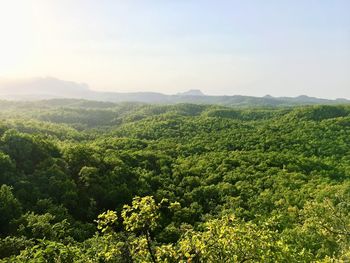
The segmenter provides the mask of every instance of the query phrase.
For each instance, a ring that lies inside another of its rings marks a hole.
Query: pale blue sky
[[[0,58],[0,77],[11,78],[23,78],[43,76],[50,76],[89,84],[92,89],[122,91],[153,91],[171,94],[189,89],[199,89],[208,94],[236,94],[260,96],[268,94],[276,96],[296,96],[301,94],[330,98],[343,97],[350,98],[350,1],[346,0],[203,0],[9,0],[0,0]]]

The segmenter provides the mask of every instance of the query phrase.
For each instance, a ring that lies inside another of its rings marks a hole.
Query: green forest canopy
[[[0,262],[349,262],[350,255],[350,106],[329,106],[325,105],[276,108],[231,108],[215,105],[178,104],[172,105],[151,105],[140,103],[124,103],[118,104],[77,100],[53,100],[36,102],[0,102]]]

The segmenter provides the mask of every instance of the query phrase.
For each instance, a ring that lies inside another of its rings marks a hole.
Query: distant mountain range
[[[61,98],[69,98],[101,101],[116,102],[133,102],[156,103],[164,104],[183,103],[216,104],[231,106],[285,106],[317,104],[345,104],[350,103],[350,100],[342,99],[331,100],[309,97],[304,95],[296,97],[273,97],[268,95],[263,97],[257,97],[236,95],[232,96],[211,96],[203,94],[201,91],[196,89],[174,95],[167,95],[159,93],[151,92],[119,93],[115,92],[100,92],[91,90],[86,84],[60,80],[59,79],[47,77],[48,78],[37,78],[24,81],[0,81],[0,99],[13,100],[37,100]]]

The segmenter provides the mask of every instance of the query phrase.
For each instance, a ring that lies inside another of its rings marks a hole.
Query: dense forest
[[[239,109],[214,105],[179,104],[171,105],[150,105],[142,103],[116,103],[76,100],[50,100],[33,102],[0,101],[0,262],[224,262],[350,262],[350,105],[328,105]]]

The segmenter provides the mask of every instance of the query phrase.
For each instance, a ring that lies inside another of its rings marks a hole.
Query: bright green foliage
[[[20,255],[3,261],[3,262],[14,263],[31,263],[38,262],[59,263],[63,262],[68,263],[81,263],[86,262],[90,263],[94,262],[85,256],[80,247],[71,244],[67,245],[58,242],[43,240],[41,240],[39,244],[32,247],[28,249],[22,251]]]
[[[226,216],[224,218],[209,221],[203,225],[204,232],[191,230],[184,234],[184,237],[179,242],[179,250],[185,260],[189,260],[203,262],[293,262],[297,262],[297,255],[292,256],[288,246],[278,239],[278,234],[270,230],[264,226],[259,226],[249,223],[238,222],[234,217]]]
[[[97,229],[101,231],[103,234],[112,232],[113,231],[113,227],[117,222],[118,217],[115,211],[112,211],[108,210],[108,211],[103,213],[99,215],[97,221],[96,219],[97,225]]]
[[[147,196],[142,198],[138,197],[133,198],[132,206],[126,205],[123,208],[122,213],[123,223],[127,231],[131,231],[137,235],[135,239],[130,244],[131,248],[131,252],[138,261],[146,259],[151,262],[156,262],[156,258],[154,254],[154,250],[152,246],[152,232],[157,226],[157,222],[159,218],[159,207],[151,196]]]
[[[24,215],[18,220],[18,233],[28,238],[41,239],[58,240],[63,239],[69,235],[69,224],[66,219],[60,222],[55,223],[53,222],[55,218],[54,216],[48,213],[41,215],[37,215],[32,212]]]
[[[9,262],[348,262],[350,246],[350,106],[303,106],[292,108],[232,108],[215,105],[178,104],[174,105],[147,105],[136,103],[119,104],[73,100],[55,100],[36,102],[0,102],[0,199],[0,261]]]
[[[150,230],[154,230],[157,225],[157,221],[159,218],[158,210],[159,208],[152,197],[147,196],[142,198],[140,197],[135,197],[132,202],[132,206],[125,205],[122,212],[123,222],[127,231],[142,232]]]
[[[350,247],[350,189],[349,184],[344,184],[343,186],[339,187],[330,186],[323,190],[327,196],[320,195],[323,200],[317,201],[310,201],[305,204],[303,212],[303,215],[305,219],[301,230],[307,235],[316,239],[313,243],[314,246],[318,246],[318,253],[315,255],[319,258],[322,258],[328,255],[346,254]]]

